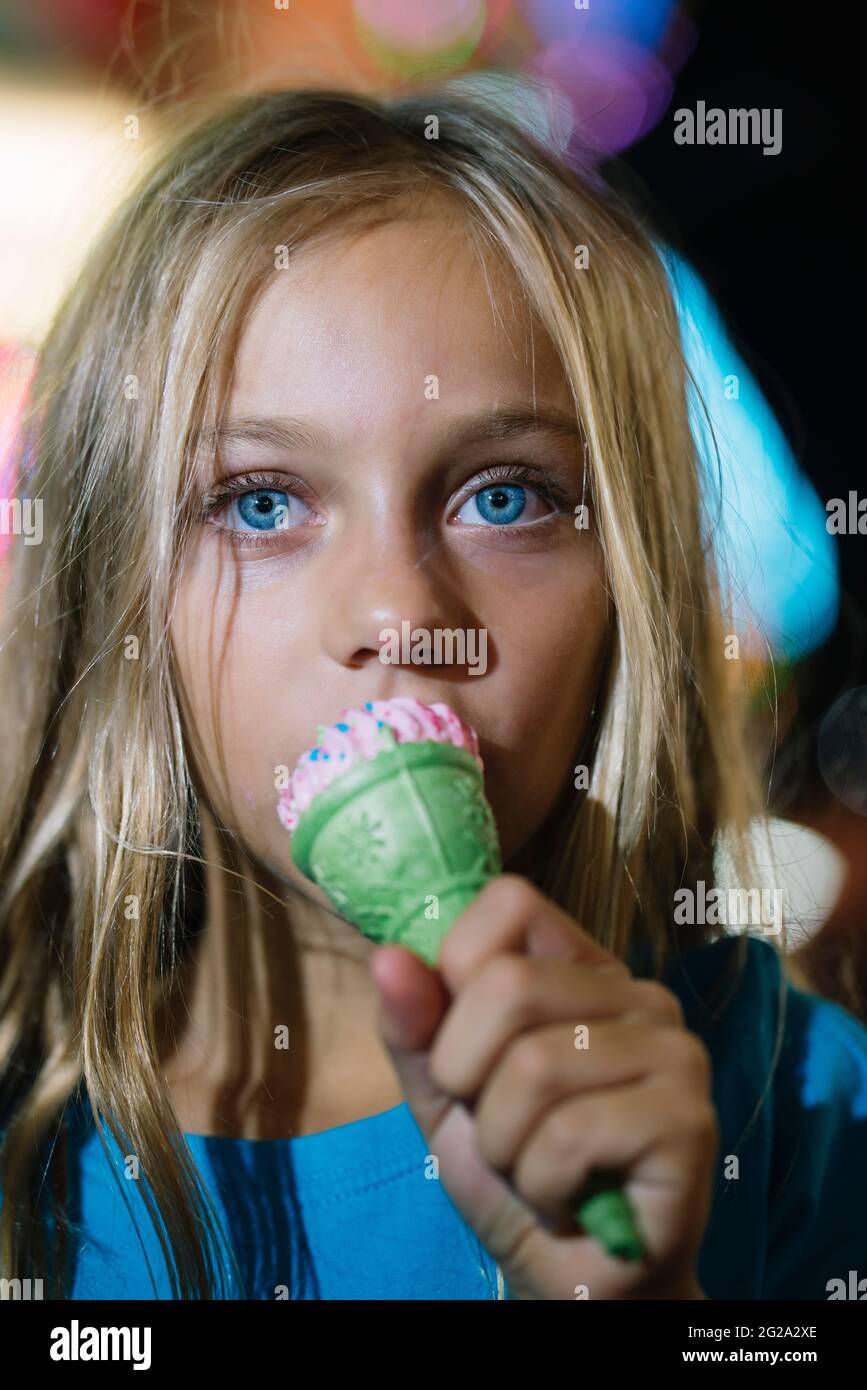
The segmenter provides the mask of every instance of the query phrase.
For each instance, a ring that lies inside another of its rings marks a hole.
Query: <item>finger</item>
[[[558,1024],[523,1034],[511,1044],[487,1080],[474,1107],[479,1152],[492,1168],[506,1173],[515,1163],[518,1153],[551,1108],[569,1098],[596,1090],[639,1082],[650,1074],[680,1077],[685,1094],[692,1090],[706,1095],[710,1089],[710,1061],[700,1041],[684,1040],[682,1030],[660,1027],[657,1021],[630,1014],[626,1019],[593,1023],[587,1048],[576,1049],[574,1036],[568,1025]]]
[[[711,1100],[697,1095],[686,1105],[682,1082],[666,1078],[665,1082],[643,1082],[574,1097],[550,1109],[521,1148],[510,1172],[511,1182],[518,1195],[550,1219],[570,1223],[576,1196],[594,1169],[623,1171],[626,1194],[650,1188],[685,1198],[695,1190],[704,1190],[718,1142],[718,1121]]]
[[[570,917],[548,899],[529,881],[516,875],[503,874],[491,881],[454,923],[442,942],[438,959],[438,967],[452,993],[457,993],[476,969],[494,955],[508,950],[538,957],[544,956],[584,963],[628,975],[626,967],[596,942]]]
[[[452,1004],[435,1039],[430,1056],[431,1072],[441,1087],[471,1103],[494,1067],[514,1038],[534,1027],[568,1021],[572,1024],[573,1047],[578,1047],[578,1029],[589,1028],[593,1020],[633,1014],[676,1025],[682,1022],[682,1009],[674,994],[654,982],[636,981],[626,972],[608,972],[579,963],[551,958],[536,959],[506,952],[489,959],[479,967]]]

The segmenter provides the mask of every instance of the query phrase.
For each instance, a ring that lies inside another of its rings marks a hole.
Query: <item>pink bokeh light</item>
[[[672,74],[648,51],[624,38],[607,34],[596,36],[585,34],[580,38],[556,39],[526,65],[526,69],[544,78],[568,98],[574,114],[574,131],[590,156],[599,159],[619,153],[655,126],[671,100],[674,84]]]
[[[0,558],[4,558],[12,540],[10,499],[13,495],[15,483],[14,450],[25,404],[36,361],[35,354],[10,345],[0,345],[0,507],[2,511],[2,524],[0,528]]]
[[[429,52],[448,47],[462,38],[477,23],[484,8],[483,0],[439,0],[435,7],[424,5],[407,5],[404,0],[355,0],[354,6],[357,17],[382,41],[394,48],[410,52]]]

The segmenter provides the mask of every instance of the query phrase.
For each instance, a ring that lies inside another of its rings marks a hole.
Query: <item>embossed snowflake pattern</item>
[[[341,856],[350,861],[362,860],[375,863],[381,860],[386,841],[382,831],[382,823],[363,811],[360,816],[351,821],[338,833],[335,842]]]

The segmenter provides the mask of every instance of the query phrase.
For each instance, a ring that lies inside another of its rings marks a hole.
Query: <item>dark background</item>
[[[706,280],[738,348],[760,383],[822,503],[853,490],[867,498],[867,476],[861,426],[865,390],[862,343],[864,254],[862,122],[856,116],[855,93],[865,89],[861,9],[854,5],[790,5],[771,0],[715,0],[685,7],[698,24],[699,42],[679,75],[671,108],[649,135],[605,169],[610,180],[644,203],[659,231],[684,253]],[[836,630],[825,645],[794,669],[788,719],[766,768],[772,810],[822,832],[847,859],[849,877],[830,920],[796,958],[807,983],[867,1020],[867,818],[838,801],[821,777],[815,748],[821,720],[843,691],[867,685],[867,535],[836,537],[842,607]],[[673,113],[680,105],[694,109],[699,99],[714,107],[782,108],[782,150],[768,157],[757,146],[677,146],[673,138]],[[867,726],[849,739],[850,781],[867,789]]]
[[[644,202],[658,228],[681,249],[705,279],[745,360],[754,372],[823,504],[854,489],[867,497],[864,449],[854,425],[864,391],[861,342],[864,238],[861,147],[851,114],[855,78],[852,59],[863,51],[854,34],[859,7],[789,5],[770,0],[715,0],[686,8],[698,26],[699,42],[678,77],[672,106],[651,134],[606,168],[607,178]],[[796,673],[800,707],[790,737],[798,755],[779,758],[774,792],[781,803],[805,795],[818,774],[812,745],[821,716],[844,689],[867,683],[866,535],[837,537],[842,589],[841,618],[833,638]],[[782,108],[782,150],[773,157],[750,145],[675,145],[672,112],[700,100],[709,106]]]

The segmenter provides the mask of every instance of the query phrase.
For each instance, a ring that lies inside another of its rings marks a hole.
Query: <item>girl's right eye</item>
[[[277,488],[255,488],[249,492],[244,492],[232,499],[224,509],[229,518],[228,524],[231,530],[272,531],[284,531],[302,524],[310,508],[292,492],[285,492]]]
[[[240,543],[258,543],[283,531],[294,531],[316,515],[300,495],[300,488],[292,489],[276,485],[286,480],[246,474],[239,474],[218,483],[203,501],[204,518],[219,531],[227,531],[231,539]]]

